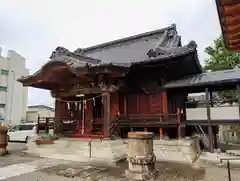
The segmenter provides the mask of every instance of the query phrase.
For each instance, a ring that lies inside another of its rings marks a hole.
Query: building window
[[[0,87],[0,91],[7,91],[7,87],[1,86]]]
[[[4,108],[5,106],[5,104],[0,104],[0,108]]]
[[[1,75],[8,75],[9,73],[9,71],[7,70],[1,69]]]

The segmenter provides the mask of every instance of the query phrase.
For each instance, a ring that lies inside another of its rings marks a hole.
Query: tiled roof
[[[80,48],[73,52],[71,52],[67,49],[63,47],[57,47],[50,57],[50,61],[43,65],[41,69],[32,75],[30,76],[20,78],[19,81],[22,82],[22,81],[39,74],[47,67],[54,64],[63,65],[68,67],[71,72],[75,73],[82,68],[87,68],[89,69],[99,67],[112,67],[112,66],[124,68],[128,68],[132,65],[136,65],[160,61],[166,59],[170,59],[179,56],[185,55],[189,53],[196,52],[196,48],[197,46],[195,42],[191,42],[185,46],[181,46],[181,37],[177,33],[176,29],[176,25],[172,25],[162,29],[149,32],[125,38],[106,43],[83,49]],[[195,59],[195,64],[200,67],[197,55]]]
[[[167,89],[183,88],[192,87],[197,87],[211,85],[216,85],[226,83],[240,83],[240,69],[231,69],[229,70],[225,70],[221,71],[211,72],[206,73],[198,74],[192,76],[186,77],[182,79],[177,80],[166,83],[164,87]]]
[[[150,49],[154,50],[159,47],[164,48],[168,48],[172,47],[181,46],[181,37],[178,35],[175,24],[171,25],[171,26],[157,30],[137,35],[121,39],[98,45],[84,49],[80,49],[81,54],[94,58],[102,60],[102,62],[114,62],[131,63],[143,61],[149,59],[148,53]]]
[[[127,37],[123,38],[108,42],[97,45],[96,45],[81,49],[81,48],[76,50],[75,52],[82,52],[80,51],[86,52],[98,49],[106,48],[107,47],[116,45],[121,44],[132,41],[143,38],[164,33],[166,30],[175,29],[176,29],[176,25],[174,24],[171,25],[171,26],[163,28],[156,30],[143,33]]]

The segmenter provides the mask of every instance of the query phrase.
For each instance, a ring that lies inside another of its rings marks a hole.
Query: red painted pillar
[[[162,92],[160,96],[161,96],[160,101],[161,99],[160,104],[161,102],[161,109],[160,107],[161,111],[160,110],[161,117],[163,113],[164,115],[164,121],[167,117],[167,96],[165,91],[163,92]],[[163,138],[163,128],[159,128],[160,138]]]
[[[104,108],[104,116],[103,114],[104,120],[104,137],[107,138],[110,136],[109,133],[110,120],[110,93],[108,92],[104,92],[102,95],[103,104]]]
[[[159,128],[160,138],[164,137],[163,136],[163,128]]]
[[[163,92],[162,93],[162,110],[165,115],[166,117],[168,113],[167,104],[167,96],[165,91]]]

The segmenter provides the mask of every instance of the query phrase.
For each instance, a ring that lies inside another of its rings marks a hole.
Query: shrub
[[[41,139],[46,140],[57,140],[58,138],[58,136],[53,134],[47,134],[49,135],[45,135],[41,136]]]

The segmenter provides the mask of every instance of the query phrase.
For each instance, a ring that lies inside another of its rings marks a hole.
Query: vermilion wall
[[[168,109],[167,106],[167,96],[165,92],[162,93],[158,92],[160,93],[150,94],[132,94],[127,96],[127,113],[130,114],[157,114],[166,113]]]

